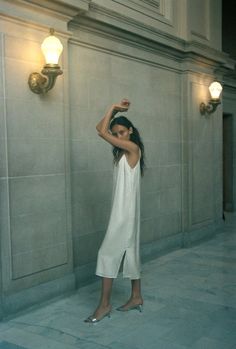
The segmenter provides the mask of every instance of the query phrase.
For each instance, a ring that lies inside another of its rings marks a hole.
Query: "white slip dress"
[[[140,279],[140,253],[139,249],[140,239],[140,159],[134,168],[131,168],[127,161],[125,154],[123,155],[114,169],[112,207],[108,227],[103,241],[98,253],[97,262],[96,275],[109,278],[116,278],[118,274],[122,260],[123,260],[123,277],[133,279]]]

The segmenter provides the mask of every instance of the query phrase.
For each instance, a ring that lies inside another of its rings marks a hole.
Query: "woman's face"
[[[124,126],[116,124],[116,125],[113,126],[111,130],[113,136],[117,137],[117,138],[125,140],[129,140],[130,139],[130,135],[132,132],[132,128],[128,128]]]

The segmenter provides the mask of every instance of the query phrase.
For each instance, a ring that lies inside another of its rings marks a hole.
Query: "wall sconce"
[[[43,77],[40,73],[35,72],[31,73],[29,77],[28,82],[31,91],[37,94],[44,94],[54,87],[57,76],[63,74],[63,73],[58,64],[59,59],[61,52],[62,54],[63,47],[59,39],[54,36],[54,29],[50,28],[50,36],[45,38],[41,46],[42,51],[45,57],[46,64],[45,65],[41,72],[41,73],[47,77]]]
[[[222,87],[220,83],[215,81],[214,83],[213,81],[209,87],[211,98],[208,103],[206,106],[206,104],[202,102],[200,105],[200,112],[202,115],[209,114],[213,113],[216,109],[219,104],[221,104],[220,97],[220,95],[222,91]]]

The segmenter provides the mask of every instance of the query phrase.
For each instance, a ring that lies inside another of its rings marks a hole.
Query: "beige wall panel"
[[[190,26],[192,35],[198,38],[203,39],[207,41],[210,39],[209,36],[209,31],[210,21],[209,23],[210,0],[189,0]]]
[[[12,23],[11,32],[1,34],[1,67],[2,71],[0,87],[4,97],[2,105],[3,111],[0,118],[1,129],[0,140],[2,162],[1,160],[0,173],[1,177],[6,177],[1,186],[4,196],[1,200],[1,215],[6,212],[3,222],[2,239],[2,253],[4,257],[3,276],[3,287],[6,293],[10,290],[20,290],[61,276],[70,270],[72,259],[70,235],[70,204],[68,207],[68,157],[65,137],[68,138],[65,117],[66,103],[64,77],[59,77],[55,89],[45,96],[40,96],[32,93],[28,86],[28,77],[31,72],[41,70],[44,63],[40,47],[42,33],[37,34],[35,27],[32,32],[31,39],[26,27],[27,35],[18,35],[16,29],[18,24]],[[20,26],[22,31],[24,26]],[[50,270],[54,270],[54,274]]]
[[[233,145],[232,143],[233,151],[233,160],[232,158],[233,164],[233,199],[234,209],[235,211],[236,203],[236,153],[236,136],[235,138],[236,132],[236,119],[235,121],[236,113],[236,102],[235,104],[236,98],[236,91],[229,85],[230,86],[225,86],[225,88],[223,92],[224,97],[223,112],[227,114],[232,115],[233,121]]]
[[[192,175],[192,225],[200,224],[202,222],[214,219],[214,213],[213,209],[214,205],[214,192],[216,189],[213,185],[213,174],[214,158],[213,135],[214,130],[213,125],[213,115],[209,116],[203,116],[200,114],[198,102],[202,94],[202,88],[204,87],[207,98],[208,96],[207,87],[199,83],[191,83],[192,99],[192,113],[191,117],[192,137],[191,148],[192,167],[191,171]]]
[[[189,0],[186,2],[188,11],[188,30],[190,35],[189,39],[202,43],[213,48],[217,50],[221,50],[221,0]]]

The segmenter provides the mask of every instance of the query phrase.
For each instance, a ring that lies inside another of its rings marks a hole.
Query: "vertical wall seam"
[[[6,184],[6,189],[7,195],[6,199],[7,211],[7,218],[6,216],[8,231],[8,239],[7,243],[9,248],[9,264],[10,262],[9,270],[10,272],[9,279],[12,279],[12,253],[11,255],[12,248],[10,236],[11,234],[10,208],[9,187],[9,172],[8,151],[8,140],[7,119],[6,94],[6,74],[5,53],[5,34],[1,32],[1,42],[2,58],[1,63],[2,67],[2,75],[3,97],[3,106],[4,134],[5,148],[6,170],[6,178],[5,176]],[[2,274],[5,269],[4,267],[3,269],[3,264],[1,262],[2,266]],[[1,259],[3,263],[3,255],[1,252]],[[3,281],[4,277],[5,276],[1,275]],[[2,242],[3,238],[1,235],[1,240]]]

